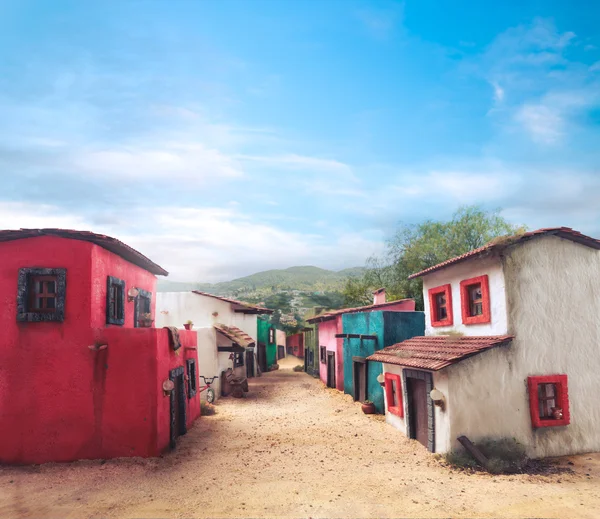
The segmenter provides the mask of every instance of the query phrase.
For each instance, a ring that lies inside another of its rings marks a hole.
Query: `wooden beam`
[[[461,436],[456,439],[463,445],[463,446],[476,460],[483,468],[486,468],[488,463],[488,459],[466,436]]]

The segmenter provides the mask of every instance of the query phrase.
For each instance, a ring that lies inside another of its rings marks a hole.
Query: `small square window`
[[[429,289],[430,314],[431,323],[432,327],[451,326],[453,322],[451,284],[445,285]]]
[[[242,353],[234,353],[233,365],[234,369],[236,367],[243,367],[244,365],[244,354]]]
[[[116,325],[124,325],[125,281],[119,279],[115,277],[109,276],[107,278],[107,291],[106,314],[106,323]]]
[[[325,364],[326,364],[327,360],[326,355],[326,347],[324,346],[320,346],[320,363]]]
[[[66,269],[34,268],[23,268],[19,270],[18,281],[17,306],[17,320],[27,322],[58,321],[64,321],[66,290]]]
[[[275,341],[275,333],[273,328],[269,328],[269,340],[268,338],[269,343],[274,343]]]
[[[191,398],[195,396],[197,392],[197,382],[196,359],[188,359],[186,362],[188,382],[188,398]]]
[[[482,324],[491,322],[489,292],[488,275],[478,277],[465,280],[460,283],[461,297],[461,305],[463,324],[469,325],[474,324]]]
[[[570,417],[567,380],[567,375],[552,375],[548,376],[538,376],[528,377],[528,384],[530,407],[530,411],[533,427],[538,428],[543,427],[568,425],[570,422]]]
[[[385,390],[387,411],[400,417],[404,416],[401,381],[400,375],[389,373],[385,373],[384,377],[385,379]]]

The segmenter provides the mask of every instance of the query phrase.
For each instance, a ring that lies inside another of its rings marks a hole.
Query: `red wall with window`
[[[301,333],[291,335],[286,338],[286,344],[287,348],[291,348],[289,351],[295,356],[302,358],[304,357],[304,335]]]
[[[159,422],[158,409],[165,405],[156,387],[169,377],[169,365],[182,365],[196,350],[183,350],[179,356],[168,347],[167,330],[133,329],[133,303],[125,302],[125,327],[106,325],[106,276],[111,275],[125,279],[127,288],[137,286],[155,293],[156,279],[152,274],[89,242],[50,236],[43,236],[0,243],[0,298],[3,308],[0,317],[0,421],[0,463],[37,463],[78,459],[154,455],[167,445],[160,442],[165,428],[169,431],[170,421]],[[65,316],[63,322],[17,322],[17,296],[19,268],[66,268]],[[108,343],[108,348],[94,352],[90,347],[96,343]],[[188,416],[191,421],[199,415],[199,397],[197,405]],[[195,333],[190,337],[184,336],[185,345],[195,346]]]

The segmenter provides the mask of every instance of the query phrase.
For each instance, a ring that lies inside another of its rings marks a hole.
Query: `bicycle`
[[[206,390],[207,392],[206,398],[208,403],[213,403],[215,398],[215,394],[213,389],[209,386],[214,382],[214,380],[220,377],[216,376],[207,379],[205,376],[200,375],[199,378],[203,379],[206,385],[199,388],[199,394]]]

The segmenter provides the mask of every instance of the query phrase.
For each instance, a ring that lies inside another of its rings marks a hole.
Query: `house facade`
[[[366,358],[380,349],[424,333],[424,312],[415,312],[370,311],[345,314],[342,317],[342,333],[339,337],[343,342],[344,392],[353,396],[354,400],[363,402],[367,400],[372,401],[379,413],[384,413],[384,399],[380,384],[377,378],[382,372],[382,364],[377,362],[368,362]]]
[[[286,354],[286,344],[287,340],[285,330],[276,329],[275,334],[276,332],[277,355],[277,360],[285,358]]]
[[[215,392],[215,398],[221,396],[223,387],[222,376],[225,371],[232,369],[237,377],[255,377],[258,363],[256,344],[258,336],[258,316],[271,313],[271,310],[232,299],[197,291],[190,292],[158,292],[157,297],[157,325],[181,327],[190,319],[193,323],[193,331],[197,334],[199,369],[199,375],[208,378],[219,376],[211,385]],[[205,391],[200,396],[205,399]]]
[[[3,332],[0,338],[0,446],[0,463],[38,463],[127,456],[155,456],[176,442],[177,437],[185,433],[200,414],[200,403],[197,394],[196,334],[182,332],[173,337],[169,330],[154,328],[156,275],[167,275],[166,271],[138,252],[116,239],[88,232],[54,229],[30,229],[14,231],[0,231],[0,293],[5,305],[0,320]]]
[[[436,453],[458,448],[457,438],[463,435],[475,442],[483,437],[510,437],[522,443],[531,457],[558,456],[599,450],[600,407],[589,401],[600,389],[597,373],[600,368],[600,326],[597,316],[600,311],[600,242],[568,228],[554,228],[535,231],[497,241],[414,275],[422,277],[425,302],[426,334],[384,349],[371,356],[371,360],[382,362],[385,374],[386,420]]]
[[[288,335],[286,339],[287,348],[290,353],[298,358],[303,359],[304,357],[304,335],[301,331],[300,333]]]
[[[319,375],[322,381],[329,387],[344,391],[344,360],[343,347],[344,343],[341,337],[343,333],[342,315],[359,312],[366,313],[379,310],[411,312],[415,310],[415,302],[411,299],[406,299],[388,302],[385,301],[385,291],[381,290],[375,293],[374,304],[362,307],[345,309],[328,312],[318,315],[307,320],[309,324],[317,325],[317,339],[319,347]]]

